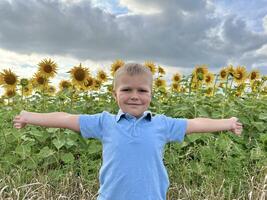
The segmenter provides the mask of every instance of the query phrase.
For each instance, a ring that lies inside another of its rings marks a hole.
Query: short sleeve
[[[101,140],[102,138],[103,117],[103,113],[97,113],[99,114],[87,115],[88,114],[80,115],[79,118],[79,123],[81,135],[85,138],[96,138]]]
[[[168,129],[167,140],[168,142],[175,141],[182,142],[184,139],[186,131],[187,125],[187,120],[185,119],[180,118],[176,118],[166,117],[167,129]]]

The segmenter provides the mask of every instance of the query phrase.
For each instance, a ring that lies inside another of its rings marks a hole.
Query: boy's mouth
[[[142,104],[140,104],[128,103],[127,105],[134,105],[137,106]]]

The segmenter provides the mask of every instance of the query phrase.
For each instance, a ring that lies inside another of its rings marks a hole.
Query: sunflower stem
[[[216,74],[213,88],[212,95],[213,97],[215,94],[215,90],[217,82],[219,79],[218,80],[219,74]]]

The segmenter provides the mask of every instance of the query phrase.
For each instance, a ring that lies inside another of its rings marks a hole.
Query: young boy
[[[37,113],[22,111],[14,120],[14,126],[17,128],[22,128],[27,124],[49,127],[65,128],[80,132],[83,137],[88,138],[97,138],[103,143],[103,162],[100,172],[100,186],[98,200],[165,200],[167,191],[169,184],[168,176],[163,161],[163,156],[164,146],[167,142],[174,141],[182,142],[185,134],[204,132],[213,132],[229,130],[235,134],[240,135],[242,131],[242,124],[234,117],[227,119],[209,119],[205,118],[187,119],[179,119],[168,117],[164,115],[153,115],[147,110],[151,101],[152,91],[152,74],[148,68],[140,64],[130,63],[118,69],[115,74],[114,81],[114,90],[113,95],[120,109],[116,116],[105,111],[101,113],[92,115],[76,115],[59,112],[49,113]]]

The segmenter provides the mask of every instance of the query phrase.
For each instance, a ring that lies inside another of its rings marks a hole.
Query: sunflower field
[[[212,74],[205,65],[196,66],[190,75],[183,75],[178,72],[174,74],[170,83],[166,81],[164,68],[148,60],[144,65],[150,68],[154,78],[153,91],[153,98],[149,109],[154,113],[180,118],[190,118],[201,117],[218,118],[238,117],[243,124],[243,134],[239,137],[228,132],[199,134],[193,134],[186,137],[183,143],[170,143],[166,145],[164,160],[170,179],[170,185],[167,200],[186,199],[194,200],[205,199],[217,200],[224,199],[267,199],[267,76],[255,70],[248,72],[244,66],[223,66],[218,74]],[[28,125],[23,129],[13,129],[13,118],[23,110],[38,112],[53,112],[58,111],[79,114],[92,114],[101,112],[105,110],[115,114],[119,110],[112,96],[112,81],[115,71],[124,65],[124,60],[115,60],[111,66],[110,73],[100,69],[94,77],[89,69],[81,64],[73,67],[68,71],[69,79],[61,80],[58,86],[52,85],[51,80],[57,75],[58,65],[51,59],[45,59],[38,63],[37,71],[29,78],[19,77],[13,70],[5,69],[0,72],[0,86],[4,91],[0,99],[0,199],[96,199],[98,187],[98,171],[101,165],[102,150],[100,142],[94,139],[84,139],[78,134],[66,129],[48,128]]]

